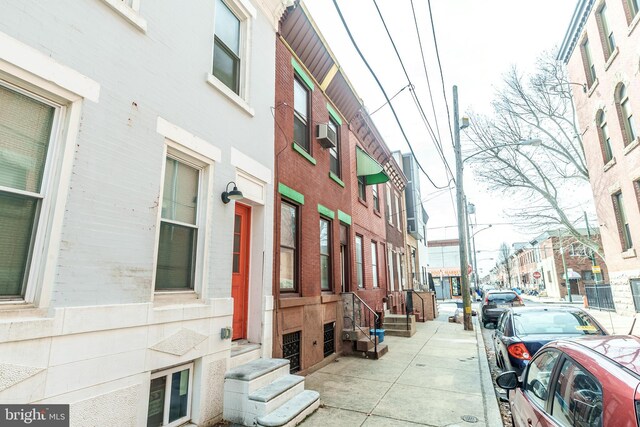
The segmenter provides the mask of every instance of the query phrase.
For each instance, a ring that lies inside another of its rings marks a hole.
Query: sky
[[[438,154],[417,105],[407,87],[410,81],[433,132],[442,143],[447,161],[455,175],[455,163],[447,112],[453,121],[452,86],[458,85],[460,117],[466,112],[491,113],[491,102],[505,72],[515,65],[522,73],[533,69],[538,55],[560,46],[578,0],[431,0],[432,13],[444,83],[440,77],[427,0],[412,0],[398,0],[336,0],[353,37],[390,98],[399,93],[391,102],[419,162],[437,186],[445,186],[448,181],[444,164]],[[332,51],[373,118],[389,149],[408,152],[409,148],[382,93],[348,38],[332,0],[303,0]],[[476,205],[476,235],[477,263],[482,277],[496,264],[500,244],[531,240],[535,236],[513,226],[504,212],[513,201],[503,195],[487,191],[486,185],[476,180],[471,165],[464,168],[464,186],[468,201]],[[455,209],[455,190],[438,190],[423,177],[421,181],[423,203],[429,215],[427,234],[429,240],[457,237]],[[463,156],[473,152],[468,139],[462,130],[461,137]],[[377,5],[395,45],[395,50],[377,10]]]

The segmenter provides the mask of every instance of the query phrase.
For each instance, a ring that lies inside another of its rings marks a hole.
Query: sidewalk
[[[503,427],[486,357],[480,327],[474,317],[474,332],[464,331],[461,324],[448,323],[447,319],[456,308],[455,304],[439,304],[440,317],[436,320],[417,324],[417,333],[411,338],[385,337],[384,343],[389,345],[389,352],[379,360],[372,360],[345,356],[305,378],[305,387],[320,392],[321,407],[301,425],[305,427],[346,426],[409,426],[416,425],[443,426],[474,426]],[[464,422],[463,415],[477,418],[477,422]]]

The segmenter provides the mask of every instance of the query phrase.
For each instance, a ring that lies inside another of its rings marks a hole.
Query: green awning
[[[389,181],[388,175],[384,172],[383,167],[363,150],[356,146],[357,162],[357,176],[364,176],[366,185],[380,184]]]

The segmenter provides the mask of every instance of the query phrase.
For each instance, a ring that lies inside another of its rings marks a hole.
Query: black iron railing
[[[379,326],[379,318],[378,314],[353,292],[342,293],[343,307],[343,313],[345,328],[349,322],[351,325],[351,330],[355,332],[357,329],[364,333],[374,345],[374,351],[377,355],[377,345],[378,341],[376,332]]]
[[[413,296],[414,294],[420,299],[421,307],[421,312],[422,319],[425,319],[425,311],[424,300],[414,289],[410,289],[406,291],[407,321],[407,330],[409,330],[409,314],[414,312]]]
[[[586,295],[589,308],[607,311],[615,311],[615,306],[610,285],[590,285],[585,287]]]

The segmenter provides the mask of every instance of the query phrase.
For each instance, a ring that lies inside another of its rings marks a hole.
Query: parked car
[[[527,367],[520,382],[516,372],[511,371],[500,374],[496,379],[498,386],[508,391],[514,427],[522,427],[534,425],[543,427],[552,426],[626,427],[637,426],[640,414],[640,395],[637,391],[640,385],[640,338],[633,336],[600,336],[579,338],[574,340],[560,340],[552,342],[542,348]]]
[[[481,309],[482,321],[483,326],[486,327],[490,323],[496,323],[504,311],[511,307],[518,306],[523,306],[524,304],[520,297],[516,292],[509,290],[505,290],[503,291],[490,291],[485,294]]]
[[[531,359],[544,344],[557,339],[577,337],[588,335],[608,335],[603,327],[591,316],[581,308],[558,306],[554,307],[540,306],[516,307],[507,309],[500,318],[493,336],[493,343],[498,367],[505,371],[515,371],[519,376]]]
[[[517,287],[513,287],[513,288],[510,289],[512,290],[518,294],[519,295],[523,294],[521,289]]]

